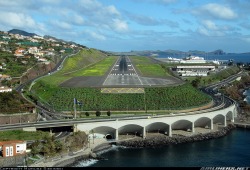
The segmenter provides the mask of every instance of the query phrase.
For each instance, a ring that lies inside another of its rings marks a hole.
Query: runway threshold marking
[[[143,84],[140,78],[133,65],[129,57],[127,57],[129,61],[131,64],[131,65],[133,68],[136,74],[136,75],[138,78],[142,86]]]
[[[103,85],[104,85],[109,76],[110,75],[111,75],[112,70],[113,70],[116,65],[116,64],[120,58],[120,56],[116,61],[109,73],[104,82],[103,81]],[[119,65],[118,64],[118,66],[119,66]]]

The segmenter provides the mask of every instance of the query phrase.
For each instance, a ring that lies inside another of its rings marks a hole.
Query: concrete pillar
[[[234,114],[232,112],[232,117],[231,122],[234,122]]]
[[[192,133],[194,133],[195,132],[194,123],[193,121],[192,123]]]
[[[210,129],[213,130],[213,119],[211,119]]]
[[[143,139],[147,138],[146,137],[146,127],[143,127]]]
[[[53,136],[52,129],[50,127],[50,135]]]
[[[227,126],[227,123],[226,116],[224,116],[224,126]]]
[[[77,128],[77,124],[74,124],[73,128],[73,132],[77,132],[78,131]]]
[[[119,135],[118,137],[119,132],[118,134],[118,129],[116,129],[116,133],[115,138],[117,140],[119,140]]]
[[[172,129],[171,125],[169,125],[169,129],[168,133],[169,137],[172,137]]]

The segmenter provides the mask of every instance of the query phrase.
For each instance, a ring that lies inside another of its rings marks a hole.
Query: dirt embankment
[[[48,62],[46,63],[40,63],[31,68],[27,70],[27,72],[23,74],[23,75],[20,79],[20,83],[23,83],[27,81],[32,79],[49,72],[50,71],[54,68],[56,64],[52,62]]]

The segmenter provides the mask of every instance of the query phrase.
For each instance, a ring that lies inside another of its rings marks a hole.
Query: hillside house
[[[0,74],[0,80],[11,80],[11,79],[10,75],[2,74]]]
[[[35,54],[39,52],[39,49],[36,47],[30,47],[28,50],[29,53],[31,54]]]
[[[18,48],[15,52],[15,54],[14,55],[19,57],[22,56],[24,55],[22,54],[26,51],[25,50],[24,48]]]
[[[0,89],[0,93],[8,92],[12,92],[12,88],[7,87],[3,86],[1,86]]]
[[[26,154],[26,148],[27,146],[26,141],[16,140],[12,140],[14,141],[0,141],[0,155],[3,157],[10,157],[20,155]]]

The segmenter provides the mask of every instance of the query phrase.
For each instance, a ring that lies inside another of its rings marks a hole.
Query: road
[[[40,113],[39,113],[41,117],[47,119],[45,120],[60,119],[59,115],[61,114],[57,113],[54,113],[56,112],[49,107],[51,106],[46,106],[45,104],[37,103],[38,104],[33,103],[36,107],[37,108],[42,112]],[[23,97],[23,98],[27,100],[24,96],[22,92],[23,92],[24,87],[28,85],[29,84],[31,84],[29,88],[30,89],[35,81],[45,76],[48,76],[48,73],[43,74],[35,78],[29,80],[24,83],[19,85],[15,90],[20,93]],[[65,55],[56,65],[50,72],[49,74],[53,74],[59,70],[62,66],[66,58],[70,57],[74,55],[75,55],[81,51],[79,50],[73,54],[69,55]],[[29,99],[28,101],[30,102]]]

